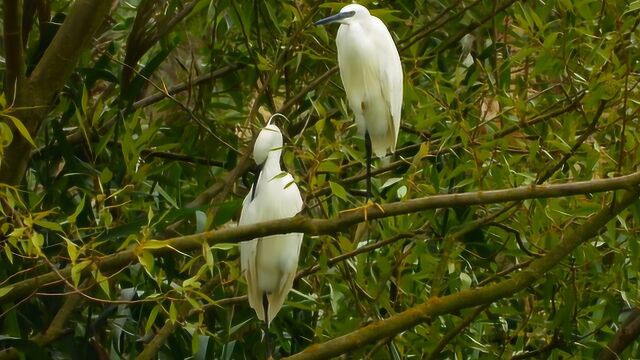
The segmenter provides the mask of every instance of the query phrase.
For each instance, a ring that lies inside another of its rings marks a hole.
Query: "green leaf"
[[[169,315],[171,323],[175,323],[174,324],[177,322],[178,314],[175,302],[172,301],[170,306]]]
[[[10,263],[13,264],[13,254],[11,248],[10,248],[8,243],[5,243],[3,247],[5,254]]]
[[[5,286],[0,288],[0,297],[2,297],[6,295],[12,291],[14,287],[15,286]]]
[[[11,120],[13,124],[20,134],[21,134],[35,149],[36,145],[29,132],[22,122],[22,121],[17,118],[13,116],[2,113],[0,113],[0,115],[1,115]]]
[[[147,334],[149,333],[157,317],[158,313],[160,309],[160,305],[156,304],[152,309],[147,319],[144,330],[144,333]]]
[[[78,250],[75,244],[68,239],[64,238],[66,245],[67,251],[72,262],[74,265],[78,257]]]
[[[84,207],[85,199],[85,197],[84,194],[82,198],[77,205],[75,210],[73,214],[68,217],[67,220],[68,221],[71,223],[75,223],[79,214],[81,213]]]
[[[36,232],[32,232],[34,233],[30,236],[30,243],[32,244],[36,254],[39,255],[43,254],[42,253],[42,247],[44,244],[44,236],[41,234]]]
[[[202,244],[202,248],[203,256],[205,260],[205,262],[210,271],[212,276],[213,276],[214,272],[214,260],[213,253],[211,249],[206,242]]]
[[[92,263],[90,260],[85,260],[81,262],[73,265],[72,264],[71,273],[72,280],[76,288],[79,284],[82,272],[86,267]]]
[[[337,183],[333,182],[330,181],[329,183],[332,193],[339,198],[346,201],[348,200],[348,196],[346,191],[343,186]]]
[[[169,246],[169,244],[167,241],[155,240],[150,240],[143,242],[141,245],[141,249],[147,249],[145,250],[155,249],[159,249],[164,248]]]
[[[148,274],[152,276],[153,276],[154,266],[154,258],[152,254],[150,252],[146,251],[141,251],[138,257],[140,263]]]
[[[109,285],[108,278],[103,275],[97,268],[94,273],[94,278],[95,280],[103,291],[109,298],[110,295],[110,290]]]
[[[53,231],[63,232],[63,230],[61,226],[57,223],[52,222],[44,220],[35,220],[34,222],[35,224]]]

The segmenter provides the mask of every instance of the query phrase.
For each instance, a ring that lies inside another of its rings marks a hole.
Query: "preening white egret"
[[[355,115],[355,119],[360,135],[364,135],[367,160],[367,198],[371,197],[371,150],[379,157],[384,157],[388,151],[394,153],[400,126],[400,119],[403,94],[403,73],[399,55],[391,35],[385,25],[379,18],[372,16],[365,7],[357,4],[351,4],[342,8],[339,13],[316,22],[317,26],[336,22],[341,24],[338,30],[336,40],[340,74],[350,107]]]
[[[247,282],[249,304],[255,311],[259,319],[266,322],[267,328],[282,306],[295,278],[303,233],[288,233],[290,234],[273,235],[239,243],[241,258],[241,267]],[[239,225],[245,225],[295,216],[302,208],[303,202],[300,192],[291,175],[281,170],[280,164],[283,142],[283,138],[279,128],[270,122],[260,132],[254,146],[253,155],[255,161],[261,169],[256,182],[252,186],[244,200]]]

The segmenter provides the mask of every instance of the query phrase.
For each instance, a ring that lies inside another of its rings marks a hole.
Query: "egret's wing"
[[[280,259],[280,278],[277,289],[268,294],[269,307],[267,325],[273,320],[281,308],[293,284],[297,270],[300,249],[303,237],[303,233],[291,233],[279,235],[278,241],[285,242],[286,245],[281,247],[280,253],[277,255]],[[293,177],[289,174],[287,174],[272,181],[277,182],[278,195],[277,201],[272,202],[277,206],[273,209],[272,216],[276,219],[293,217],[301,211],[303,202],[299,189],[295,183]]]
[[[403,72],[399,54],[392,37],[388,30],[382,21],[374,17],[371,23],[371,31],[379,53],[378,62],[379,79],[380,79],[383,98],[388,105],[391,117],[390,118],[389,128],[394,130],[393,134],[389,133],[389,136],[394,136],[388,143],[392,144],[391,151],[395,151],[396,144],[400,126],[402,100],[403,96]]]
[[[284,211],[280,214],[283,218],[288,217],[292,217],[298,214],[302,209],[303,205],[303,201],[299,189],[292,176],[288,173],[280,179],[283,187],[282,201],[283,199],[288,206],[283,206],[279,207]]]
[[[349,105],[355,116],[355,120],[360,136],[364,136],[366,127],[364,114],[361,105],[365,98],[367,89],[371,87],[370,84],[365,84],[366,78],[374,78],[370,76],[364,76],[365,73],[370,74],[372,69],[371,63],[376,60],[372,58],[363,59],[360,53],[361,49],[353,44],[366,45],[362,42],[366,38],[362,28],[345,25],[341,25],[338,31],[336,38],[337,53],[340,75]]]
[[[248,241],[240,242],[239,246],[241,258],[241,269],[247,283],[248,295],[249,304],[255,311],[260,320],[264,320],[264,310],[262,304],[262,296],[258,284],[256,260],[257,252],[258,239]],[[259,214],[256,212],[255,205],[251,200],[251,196],[253,188],[253,185],[243,202],[243,205],[238,225],[247,225],[255,223],[259,221]]]
[[[280,310],[292,286],[296,276],[299,254],[303,236],[303,233],[291,233],[282,236],[286,236],[286,240],[289,244],[287,254],[282,254],[284,261],[280,281],[277,289],[268,295],[269,306],[268,313],[268,325]]]

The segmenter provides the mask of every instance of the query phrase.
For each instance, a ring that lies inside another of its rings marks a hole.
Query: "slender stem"
[[[212,81],[236,70],[244,67],[247,65],[240,63],[235,63],[226,66],[204,75],[195,78],[189,81],[178,84],[169,88],[165,91],[161,91],[137,101],[133,103],[133,109],[137,109],[145,107],[189,89],[195,86]]]
[[[468,326],[478,316],[491,305],[489,303],[481,305],[477,306],[472,312],[472,313],[467,316],[453,329],[449,332],[441,339],[437,345],[427,357],[426,360],[437,359],[440,353],[444,348]]]

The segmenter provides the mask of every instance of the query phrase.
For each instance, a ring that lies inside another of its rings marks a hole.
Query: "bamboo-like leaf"
[[[36,145],[31,135],[21,120],[13,116],[9,115],[5,113],[0,113],[0,115],[10,119],[14,126],[23,137],[24,137],[35,149]]]

